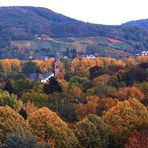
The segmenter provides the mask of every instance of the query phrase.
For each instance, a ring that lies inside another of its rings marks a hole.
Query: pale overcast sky
[[[89,22],[103,24],[120,24],[130,20],[134,20],[148,18],[148,0],[0,0],[0,6],[36,6],[45,7],[50,9],[54,11],[76,19],[86,21],[84,22]]]

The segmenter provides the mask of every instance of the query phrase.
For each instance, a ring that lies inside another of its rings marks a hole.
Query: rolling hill
[[[143,50],[147,50],[148,46],[148,29],[135,26],[131,27],[127,27],[123,25],[119,26],[111,26],[96,24],[87,23],[70,18],[58,13],[56,13],[51,10],[45,8],[35,7],[0,7],[0,58],[17,58],[21,59],[25,57],[26,60],[30,55],[37,53],[38,56],[42,56],[49,55],[54,51],[63,51],[67,49],[67,48],[72,49],[74,48],[78,50],[78,52],[83,52],[91,54],[97,53],[99,55],[116,57],[116,55],[121,55],[126,56],[130,54],[137,53]]]
[[[148,30],[148,19],[142,19],[140,20],[130,21],[123,24],[122,25],[122,26],[129,27],[135,26],[140,27],[147,28]]]

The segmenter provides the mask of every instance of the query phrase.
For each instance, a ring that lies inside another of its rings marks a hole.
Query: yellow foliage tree
[[[28,120],[31,126],[33,134],[34,134],[40,138],[46,141],[52,141],[54,138],[56,146],[56,147],[63,148],[69,148],[76,147],[78,144],[78,142],[75,136],[71,130],[68,127],[67,123],[60,119],[60,117],[54,112],[45,107],[44,107],[40,109],[30,114],[30,115],[28,118]]]
[[[0,62],[0,68],[2,72],[9,73],[13,71],[17,71],[20,72],[22,67],[22,62],[20,60],[14,59],[1,59]]]
[[[5,107],[0,106],[0,141],[3,142],[4,142],[5,139],[6,141],[6,137],[10,134],[14,134],[12,133],[20,135],[27,136],[31,135],[29,124],[25,121],[23,117],[22,117],[15,111],[9,107],[7,106],[3,106]]]
[[[109,139],[111,144],[115,146],[113,147],[123,147],[130,134],[135,130],[141,129],[147,127],[148,127],[148,112],[146,108],[136,99],[130,99],[125,101],[117,103],[117,105],[113,107],[109,110],[106,113],[103,117],[104,122],[106,123],[110,132],[110,137]]]
[[[34,60],[34,61],[37,65],[39,69],[42,73],[45,73],[50,71],[53,70],[54,58],[50,58],[47,60]]]

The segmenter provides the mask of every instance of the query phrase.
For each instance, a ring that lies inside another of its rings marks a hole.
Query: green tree
[[[100,85],[96,87],[91,88],[93,89],[88,89],[87,93],[92,95],[96,95],[100,97],[100,98],[111,97],[113,93],[114,94],[116,92],[116,88],[113,87],[108,85]]]
[[[107,147],[108,141],[108,132],[106,127],[105,126],[104,122],[96,115],[89,115],[89,116],[82,120],[77,123],[76,124],[74,128],[74,130],[75,134],[79,141],[81,145],[81,147],[97,148],[100,147],[98,148],[103,148]]]
[[[14,93],[18,95],[19,96],[21,96],[23,93],[24,92],[31,90],[33,86],[32,82],[28,79],[18,79],[14,81],[14,87],[13,85],[14,89]]]
[[[95,125],[97,130],[99,133],[101,141],[101,144],[102,148],[106,148],[108,145],[108,139],[109,133],[107,127],[102,119],[96,115],[95,115],[91,114],[93,115],[88,115],[88,117],[87,117],[89,120],[90,121]]]
[[[106,72],[104,68],[99,66],[95,66],[89,69],[90,77],[92,79],[93,79],[98,76],[101,75],[105,74]]]
[[[13,94],[10,95],[7,91],[4,91],[0,90],[0,106],[4,106],[7,105],[14,109],[16,109],[18,105],[18,101],[16,96]]]
[[[8,80],[5,85],[4,89],[10,93],[11,95],[14,91],[14,90],[12,82],[9,80]]]
[[[55,92],[55,93],[49,95],[48,100],[48,106],[47,104],[48,108],[49,108],[58,113],[60,117],[62,117],[65,121],[72,122],[76,121],[77,120],[75,110],[75,103],[74,105],[75,100],[74,100],[73,96],[69,95],[71,94],[59,93]]]
[[[142,92],[143,92],[145,97],[148,98],[148,82],[145,82],[141,83],[135,84],[135,88],[136,87]]]
[[[44,86],[44,92],[47,94],[53,94],[55,92],[62,92],[62,90],[63,92],[62,87],[55,77],[51,77],[48,82],[48,84],[47,82]]]
[[[47,105],[48,95],[43,92],[39,92],[32,90],[29,92],[24,92],[21,97],[21,98],[25,104],[26,103],[29,102],[27,101],[34,103],[36,107],[40,107],[39,108]]]
[[[36,63],[31,61],[26,61],[28,62],[25,62],[23,66],[22,71],[24,74],[28,75],[32,73],[38,73],[39,72],[39,68],[37,67]]]

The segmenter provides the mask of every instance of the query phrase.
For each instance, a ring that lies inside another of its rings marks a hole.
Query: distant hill
[[[22,40],[20,39],[30,39],[34,38],[35,35],[39,35],[44,34],[48,35],[51,37],[64,37],[85,36],[92,36],[105,35],[108,27],[106,26],[98,25],[87,23],[82,22],[65,16],[61,14],[56,13],[50,10],[45,8],[35,7],[0,7],[0,35],[6,37],[6,39],[9,34],[9,38]]]
[[[133,27],[134,26],[146,28],[148,29],[148,19],[142,19],[140,20],[130,21],[123,24],[121,25],[127,27],[131,27],[132,26]]]
[[[29,53],[30,49],[37,49],[36,52],[41,54],[41,56],[46,54],[44,52],[40,52],[41,48],[47,50],[49,54],[51,49],[57,51],[61,49],[66,50],[71,43],[69,43],[70,39],[74,44],[69,48],[76,48],[80,46],[80,52],[84,48],[83,43],[77,42],[81,39],[84,40],[86,46],[85,47],[86,48],[93,53],[96,51],[100,53],[107,49],[105,56],[116,55],[117,52],[113,52],[113,50],[119,51],[123,51],[130,54],[137,53],[143,50],[147,50],[148,46],[148,29],[139,27],[127,27],[123,25],[119,26],[110,26],[98,24],[87,23],[70,18],[58,13],[56,13],[51,10],[45,8],[37,7],[0,7],[0,58],[14,58],[12,57],[18,58],[27,57],[33,53]],[[99,42],[93,46],[89,44],[90,41],[96,43],[96,39],[101,38],[99,39],[105,38],[101,41],[101,45]],[[107,41],[108,37],[112,41],[119,40],[121,43],[115,43]],[[23,54],[28,52],[26,55]]]

